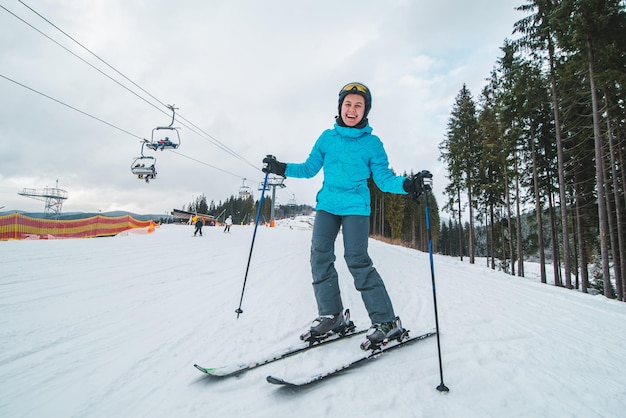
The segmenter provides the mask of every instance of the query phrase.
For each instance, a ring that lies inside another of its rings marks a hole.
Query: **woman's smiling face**
[[[341,113],[341,117],[346,126],[353,127],[360,123],[363,118],[365,110],[365,99],[359,94],[349,94],[345,96],[342,104]]]

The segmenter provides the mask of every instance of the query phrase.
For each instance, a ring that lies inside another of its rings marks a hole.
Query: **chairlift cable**
[[[187,122],[192,126],[197,129],[205,135],[206,135],[205,139],[217,146],[219,148],[228,153],[234,157],[244,162],[258,170],[260,170],[257,165],[254,164],[238,153],[230,148],[214,137],[202,129],[198,127],[190,121],[186,119],[178,113],[179,118]],[[192,129],[188,128],[197,134],[202,137],[202,136]]]
[[[160,108],[139,95],[95,66],[84,59],[54,39],[49,36],[9,10],[4,7],[5,6],[0,5],[0,7],[31,28],[57,45],[100,73],[111,80],[137,97],[156,109],[164,113],[166,112]],[[45,20],[64,34],[76,42],[76,41],[64,32],[56,27],[56,26],[44,18],[41,18]],[[90,52],[89,50],[77,42],[80,46],[86,49]],[[19,1],[27,7],[24,3]],[[32,10],[40,16],[38,13]]]
[[[17,85],[66,107],[79,113],[89,117],[108,126],[118,130],[124,133],[140,140],[143,142],[145,139],[131,132],[86,112],[55,98],[17,81],[10,78],[0,73],[0,77]],[[243,179],[244,177],[222,169],[197,159],[173,150],[168,150],[183,157],[207,166],[240,179]]]
[[[244,177],[225,170],[217,167],[208,163],[202,161],[190,156],[186,155],[174,150],[169,150],[169,152],[173,153],[188,159],[207,166],[222,172],[238,178],[243,179]]]
[[[60,100],[54,98],[50,96],[35,89],[25,85],[4,75],[0,74],[0,78],[1,77],[20,86],[49,99],[57,103],[67,107],[73,110],[107,125],[118,130],[136,138],[143,140],[143,138],[128,131],[104,120],[97,117],[79,109],[68,104]]]
[[[17,0],[23,5],[60,32],[107,66],[133,85],[163,106],[169,109],[169,105],[164,103],[125,75],[70,35],[64,31],[42,15],[26,4],[21,0]],[[38,32],[78,58],[85,63],[150,105],[165,114],[165,111],[156,106],[104,72],[71,51],[53,39],[2,6],[1,7],[5,10]],[[205,135],[204,139],[212,143],[227,153],[257,169],[258,167],[211,135],[200,128],[179,114],[179,118],[185,121]],[[187,126],[186,127],[201,137],[204,136],[195,131]]]
[[[164,107],[169,107],[167,105],[151,94],[126,76],[106,61],[100,57],[92,51],[70,35],[57,26],[45,17],[39,13],[31,7],[26,4],[21,0],[18,0],[19,2],[38,16],[43,20],[49,24],[75,43],[88,52],[93,56],[125,79],[145,93]],[[129,89],[119,83],[123,87],[130,91]],[[159,108],[148,102],[150,104],[158,109]],[[142,99],[146,101],[143,97]],[[159,110],[166,113],[160,109]],[[92,65],[88,63],[90,66]]]

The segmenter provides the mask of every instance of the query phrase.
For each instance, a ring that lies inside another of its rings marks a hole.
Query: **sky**
[[[526,15],[515,10],[522,0],[364,1],[321,1],[296,3],[288,0],[252,1],[184,0],[180,2],[107,0],[88,1],[0,0],[0,23],[3,29],[0,45],[0,210],[43,211],[44,202],[17,195],[25,188],[59,187],[69,193],[62,212],[83,212],[123,210],[144,214],[161,214],[186,205],[201,195],[216,203],[238,194],[240,186],[249,186],[259,199],[263,157],[270,153],[285,162],[304,162],[319,135],[334,124],[339,88],[350,81],[361,81],[370,87],[374,99],[368,121],[385,145],[391,167],[398,174],[427,169],[434,173],[434,192],[440,207],[445,204],[446,173],[439,151],[454,100],[465,83],[476,98],[501,54],[500,47],[511,37],[514,23]],[[141,139],[151,139],[153,127],[169,125],[172,116],[166,105],[175,105],[181,143],[177,151],[143,152],[156,158],[157,178],[148,184],[132,175],[130,166],[141,153]],[[277,203],[314,204],[323,176],[321,172],[312,179],[287,179],[276,195]]]
[[[241,297],[253,226],[234,225],[228,235],[219,227],[204,227],[204,237],[193,237],[193,226],[164,224],[152,234],[126,233],[110,238],[2,241],[2,272],[0,284],[0,416],[7,417],[303,417],[370,417],[374,416],[459,418],[545,417],[622,418],[626,404],[626,303],[540,283],[537,263],[525,263],[526,279],[488,269],[483,258],[473,265],[452,257],[434,255],[443,378],[448,394],[435,390],[441,381],[436,340],[432,337],[372,360],[361,366],[297,391],[266,384],[266,375],[291,378],[339,366],[347,359],[362,354],[358,335],[230,378],[213,379],[192,367],[196,363],[209,367],[257,361],[266,355],[299,344],[299,336],[317,315],[309,270],[310,224],[301,218],[272,228],[258,227],[239,319],[235,312]],[[429,254],[372,240],[368,248],[404,327],[416,336],[435,327]],[[358,328],[370,327],[367,314],[342,257],[344,249],[340,238],[336,247],[342,299]]]

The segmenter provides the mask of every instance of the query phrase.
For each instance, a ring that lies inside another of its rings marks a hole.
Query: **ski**
[[[341,372],[388,352],[407,345],[417,341],[423,340],[437,334],[433,331],[417,336],[408,338],[399,342],[395,341],[370,352],[363,353],[347,363],[334,368],[331,368],[326,371],[291,379],[287,378],[282,378],[270,375],[266,377],[267,382],[278,385],[293,387],[298,387],[305,386]]]
[[[323,340],[309,344],[292,347],[282,350],[277,353],[255,361],[251,361],[243,363],[236,363],[229,365],[214,367],[203,367],[197,364],[193,364],[195,368],[206,374],[218,377],[224,377],[233,376],[292,356],[319,347],[338,341],[366,333],[368,329],[356,329],[344,334],[333,334],[329,337]]]

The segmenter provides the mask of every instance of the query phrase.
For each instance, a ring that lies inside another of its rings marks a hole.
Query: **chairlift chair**
[[[251,188],[245,185],[245,180],[247,179],[243,179],[243,183],[241,187],[239,189],[239,197],[243,199],[247,199],[247,198],[251,197],[252,193],[251,192]]]
[[[166,106],[172,111],[172,116],[171,123],[167,126],[159,126],[153,129],[152,128],[151,140],[144,139],[144,144],[153,150],[176,149],[179,147],[181,142],[178,128],[172,126],[175,119],[175,112],[176,108],[171,105]],[[158,132],[160,131],[166,131],[164,132]]]
[[[144,139],[145,145],[155,151],[159,150],[170,149],[177,149],[180,145],[180,136],[176,127],[157,127],[152,130],[151,140]],[[158,131],[165,131],[165,133],[161,133]]]
[[[143,155],[135,158],[131,165],[131,172],[139,178],[137,179],[144,180],[148,183],[150,179],[155,179],[157,174],[156,169],[156,158],[151,156],[145,156]]]

